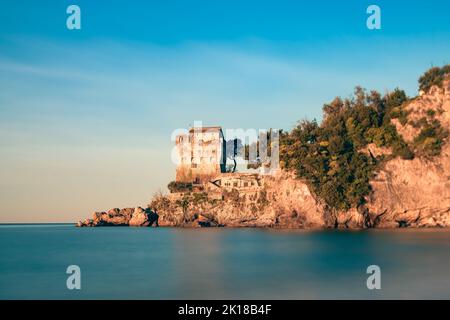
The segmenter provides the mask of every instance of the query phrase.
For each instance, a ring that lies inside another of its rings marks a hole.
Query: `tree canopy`
[[[347,210],[352,207],[357,207],[365,202],[365,197],[370,193],[371,189],[369,181],[383,162],[387,159],[398,156],[404,159],[414,159],[416,149],[419,153],[421,149],[430,150],[428,154],[432,156],[438,155],[446,133],[440,126],[439,120],[424,123],[421,132],[412,145],[408,145],[398,133],[391,120],[398,119],[404,126],[408,121],[408,114],[404,107],[406,103],[410,100],[404,91],[398,88],[382,96],[378,91],[372,91],[368,92],[360,87],[356,87],[352,97],[344,99],[338,97],[323,106],[323,120],[320,125],[316,120],[302,120],[289,132],[281,132],[280,137],[280,165],[286,169],[294,170],[299,178],[304,180],[315,194],[325,201],[329,207],[339,210]],[[437,72],[434,68],[425,73],[419,81],[421,87],[426,87],[440,81],[441,69]],[[374,143],[378,147],[390,147],[393,153],[387,157],[383,155],[376,157],[369,152],[362,151],[370,143]],[[448,70],[448,65],[441,70]]]

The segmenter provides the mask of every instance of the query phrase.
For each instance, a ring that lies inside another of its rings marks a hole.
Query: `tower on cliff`
[[[178,135],[176,138],[176,145],[179,158],[179,162],[176,171],[176,182],[186,182],[201,183],[209,180],[216,175],[226,171],[226,142],[221,127],[216,126],[214,127],[196,127],[190,128],[187,134]]]

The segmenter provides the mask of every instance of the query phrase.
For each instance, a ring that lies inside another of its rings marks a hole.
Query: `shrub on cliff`
[[[436,86],[442,87],[443,81],[446,77],[450,75],[450,64],[448,64],[444,66],[440,68],[441,67],[434,67],[425,72],[419,79],[419,89],[425,91],[423,92],[427,92],[433,85],[438,85]]]
[[[414,145],[418,152],[425,156],[432,157],[440,154],[442,145],[444,143],[444,139],[448,137],[448,132],[441,125],[439,121],[434,119],[433,121],[427,122],[423,125],[421,130],[418,136],[414,140]]]
[[[192,183],[188,183],[173,181],[171,181],[167,186],[171,193],[184,192],[191,192],[192,190]]]
[[[164,211],[162,212],[169,210],[169,209],[171,205],[171,201],[161,192],[156,192],[153,196],[150,202],[147,207],[150,209],[158,211]]]

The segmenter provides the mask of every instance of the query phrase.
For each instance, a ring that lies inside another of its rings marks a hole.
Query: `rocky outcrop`
[[[255,190],[250,190],[239,191],[235,189],[231,192],[223,192],[223,199],[212,198],[206,193],[201,197],[194,193],[184,195],[180,198],[160,195],[154,198],[150,206],[157,209],[160,213],[160,225],[165,226],[178,226],[201,227],[209,226],[246,227],[312,228],[319,228],[326,225],[327,209],[310,191],[305,183],[295,178],[292,173],[280,172],[274,176],[260,176],[260,186]]]
[[[87,219],[83,221],[78,222],[77,226],[82,227],[114,226],[134,226],[138,227],[151,226],[153,225],[158,226],[159,215],[153,211],[148,208],[144,209],[140,207],[130,208],[119,209],[117,208],[111,209],[105,212],[93,212],[93,219]]]
[[[273,176],[259,176],[258,186],[253,189],[225,191],[213,194],[206,192],[188,192],[184,194],[156,195],[148,206],[159,213],[144,208],[112,209],[106,212],[96,212],[92,218],[79,223],[78,226],[96,226],[115,225],[146,226],[157,225],[187,227],[216,227],[220,226],[239,227],[319,228],[390,228],[413,227],[450,227],[450,143],[445,142],[439,155],[431,158],[419,155],[411,160],[390,157],[392,151],[388,148],[378,148],[372,144],[360,151],[369,153],[375,157],[383,155],[389,158],[370,183],[372,190],[364,205],[344,212],[336,212],[325,205],[311,193],[306,183],[296,178],[294,174],[289,172],[279,172]],[[413,124],[431,113],[440,122],[442,127],[450,130],[450,81],[446,80],[442,88],[435,87],[411,101],[405,107],[408,114],[408,122],[402,124],[395,119],[392,120],[399,134],[408,142],[413,142],[420,131]]]

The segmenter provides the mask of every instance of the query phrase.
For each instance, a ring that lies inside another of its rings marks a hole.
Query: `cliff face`
[[[398,157],[385,162],[371,182],[372,191],[366,199],[366,205],[344,212],[337,212],[330,209],[312,194],[306,184],[289,172],[280,172],[274,176],[259,176],[258,187],[253,190],[240,190],[224,191],[220,193],[198,192],[154,196],[149,206],[153,211],[146,209],[116,209],[101,213],[94,213],[94,218],[83,222],[79,226],[123,225],[150,226],[158,217],[160,226],[180,226],[189,227],[212,226],[251,227],[309,228],[368,228],[372,227],[385,228],[410,227],[450,227],[450,144],[445,142],[439,155],[431,157],[418,153],[413,160],[405,160]],[[428,92],[407,103],[405,109],[408,113],[408,121],[403,125],[396,119],[391,120],[405,141],[411,144],[420,132],[420,127],[413,125],[425,117],[432,117],[440,122],[442,128],[450,129],[450,81],[446,80],[442,88],[432,87]],[[370,144],[365,150],[375,156],[380,155],[390,156],[389,148],[378,148]]]
[[[397,158],[389,160],[371,183],[373,192],[368,199],[367,207],[372,217],[380,215],[380,227],[410,226],[423,227],[450,226],[450,143],[444,143],[440,155],[432,158],[419,156],[411,160],[404,160]],[[419,133],[419,130],[413,127],[410,122],[417,121],[431,113],[440,122],[442,127],[448,130],[450,126],[450,81],[445,81],[443,88],[432,87],[429,92],[415,99],[406,106],[409,122],[403,127],[398,121],[394,122],[398,131],[407,142],[412,142]]]
[[[159,225],[164,226],[186,226],[191,227],[204,226],[201,222],[206,222],[212,226],[247,227],[276,227],[299,228],[320,228],[326,225],[327,210],[310,191],[305,183],[295,178],[293,174],[285,172],[281,172],[274,176],[261,176],[259,181],[260,187],[255,191],[241,191],[223,192],[220,198],[211,199],[208,193],[194,194],[165,197],[161,195],[155,197],[149,206],[157,210],[160,216]]]

